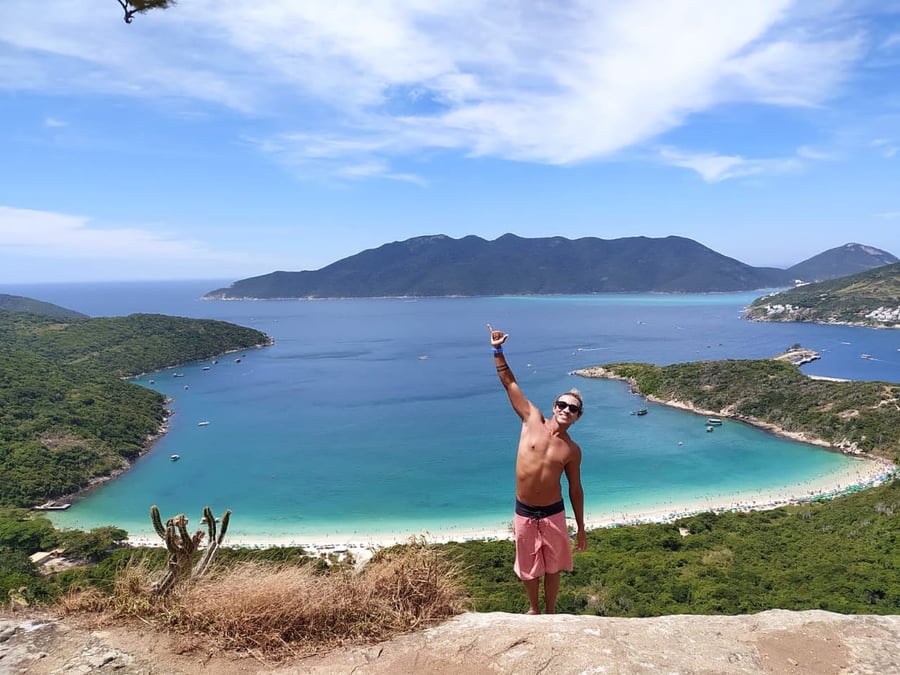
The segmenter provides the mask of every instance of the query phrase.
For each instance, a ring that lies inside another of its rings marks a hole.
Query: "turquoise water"
[[[821,375],[900,381],[900,338],[896,332],[838,327],[749,323],[739,318],[740,311],[756,294],[677,296],[641,295],[474,299],[200,302],[196,298],[214,285],[180,284],[138,286],[42,287],[21,293],[97,315],[149,311],[224,319],[263,330],[275,338],[276,345],[142,377],[136,380],[173,398],[169,432],[127,474],[102,486],[53,519],[64,526],[90,527],[111,522],[136,534],[149,532],[148,506],[158,504],[164,514],[233,510],[231,532],[236,535],[294,537],[299,541],[325,533],[395,533],[503,526],[509,522],[513,493],[513,467],[519,424],[495,376],[485,322],[510,332],[506,355],[526,394],[545,411],[558,393],[576,385],[585,395],[585,414],[571,432],[584,450],[583,478],[587,517],[638,511],[656,505],[694,501],[709,495],[760,490],[802,483],[837,470],[854,460],[729,421],[713,433],[705,433],[704,417],[641,402],[620,382],[576,378],[570,371],[594,364],[626,360],[666,363],[696,359],[755,358],[772,355],[797,342],[823,352],[823,359],[813,365]],[[645,417],[631,415],[637,407],[649,407]],[[857,358],[864,351],[879,360]]]

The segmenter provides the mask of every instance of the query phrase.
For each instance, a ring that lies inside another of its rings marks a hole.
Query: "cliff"
[[[190,646],[170,636],[150,633],[145,626],[94,628],[69,618],[60,621],[35,617],[29,620],[0,617],[0,672],[31,674],[107,672],[125,675],[223,675],[327,673],[394,674],[405,673],[465,674],[482,673],[601,673],[629,675],[638,673],[797,674],[811,675],[896,673],[900,667],[900,616],[849,616],[820,611],[795,612],[772,610],[753,615],[731,616],[672,616],[632,619],[563,615],[534,617],[508,614],[464,614],[438,626],[371,646],[347,647],[326,654],[279,664],[265,663],[248,655],[212,655],[190,650]]]

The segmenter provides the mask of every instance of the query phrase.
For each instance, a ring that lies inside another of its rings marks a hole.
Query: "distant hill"
[[[472,235],[457,240],[444,235],[423,236],[391,243],[345,258],[319,270],[295,272],[280,271],[235,282],[231,286],[208,292],[205,299],[272,298],[397,297],[580,294],[611,292],[725,292],[789,286],[809,273],[829,278],[880,265],[894,256],[856,243],[833,249],[786,270],[748,265],[718,253],[690,239],[674,236],[662,238],[632,237],[607,240],[590,237],[573,240],[561,237],[525,238],[507,234],[491,242]]]
[[[793,266],[787,270],[795,280],[800,280],[806,282],[814,282],[837,278],[862,272],[882,266],[900,262],[898,258],[888,252],[872,247],[856,243],[848,243],[842,246],[830,249]]]
[[[802,321],[890,327],[900,326],[900,262],[863,272],[827,281],[804,285],[788,290],[756,299],[747,309],[747,318],[766,321]]]
[[[0,310],[3,310],[63,318],[87,318],[87,315],[54,304],[25,297],[5,294],[0,293]]]
[[[733,291],[790,285],[792,278],[785,270],[753,267],[718,253],[690,239],[673,236],[662,238],[633,237],[608,240],[589,237],[575,240],[558,237],[528,239],[508,234],[490,242],[474,235],[456,239],[443,235],[425,236],[391,243],[348,257],[316,271],[288,272],[280,271],[235,282],[232,286],[208,292],[206,299],[447,296],[525,295],[532,294],[579,294],[603,292],[686,292]]]

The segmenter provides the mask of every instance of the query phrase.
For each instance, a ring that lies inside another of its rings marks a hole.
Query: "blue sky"
[[[851,240],[900,254],[900,1],[662,0],[559,2],[484,0],[182,0],[171,9],[140,15],[128,26],[116,0],[1,0],[0,22],[0,283],[141,279],[238,279],[278,270],[311,270],[380,244],[428,234],[543,237],[685,236],[748,264],[785,267]]]

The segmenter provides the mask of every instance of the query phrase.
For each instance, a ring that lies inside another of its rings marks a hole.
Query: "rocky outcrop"
[[[209,654],[187,649],[183,640],[135,628],[116,627],[97,630],[50,619],[22,621],[0,619],[0,672],[7,674],[96,673],[113,672],[128,675],[187,675],[197,673],[220,675],[330,673],[386,674],[419,673],[466,675],[477,673],[600,673],[629,675],[642,673],[693,674],[800,674],[804,675],[863,674],[883,675],[900,672],[900,616],[849,616],[820,611],[797,612],[773,610],[754,615],[732,616],[672,616],[632,619],[563,615],[535,617],[497,613],[460,615],[444,624],[371,646],[347,647],[328,653],[276,665],[249,656]]]

